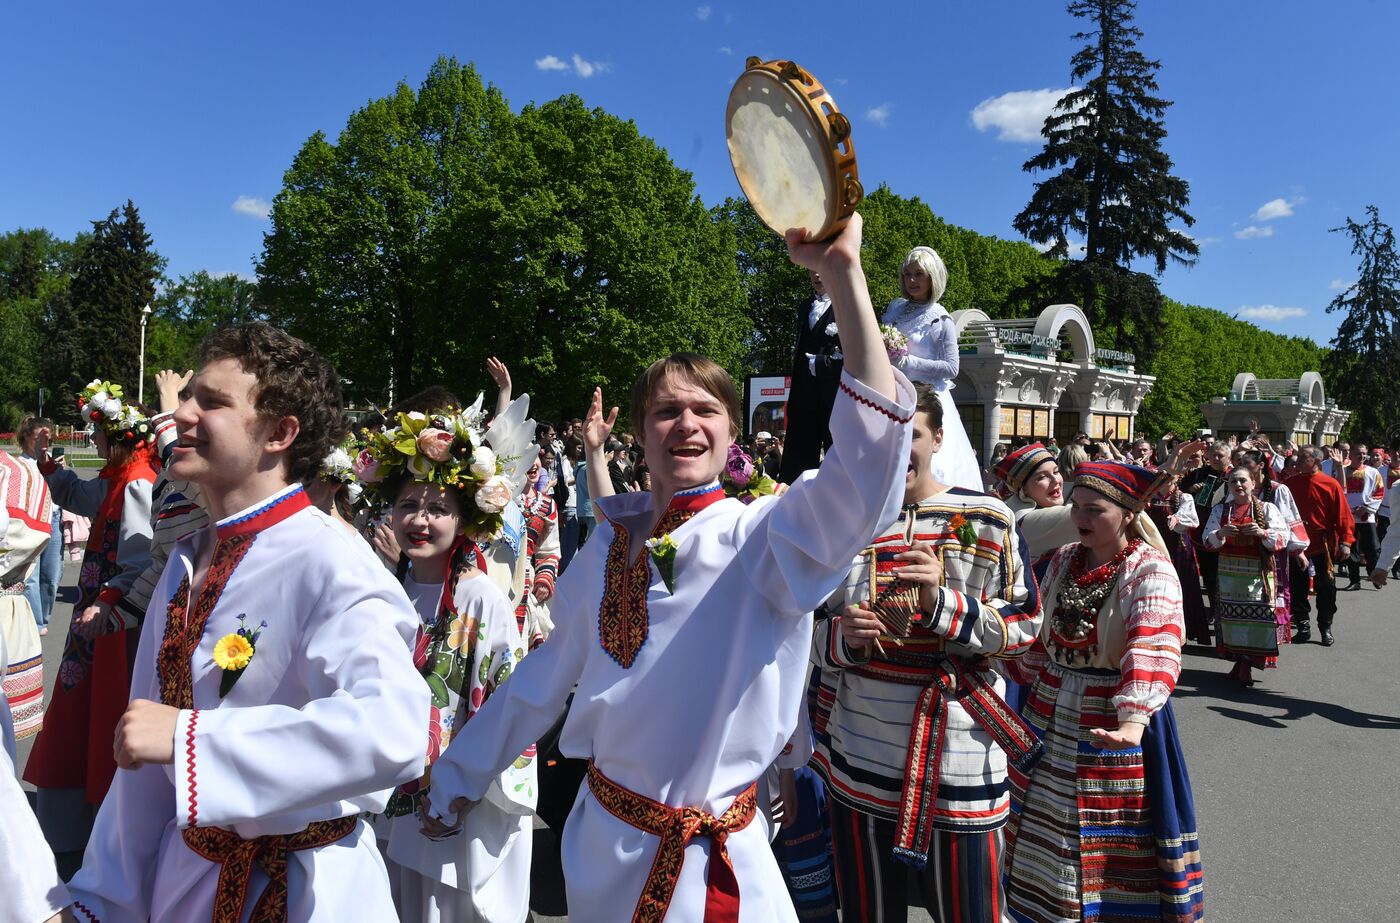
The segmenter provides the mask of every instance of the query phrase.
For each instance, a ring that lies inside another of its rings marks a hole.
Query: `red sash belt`
[[[998,696],[992,683],[980,674],[988,668],[988,660],[947,656],[933,664],[930,673],[916,679],[905,672],[887,671],[874,664],[860,667],[857,672],[870,677],[906,685],[925,685],[917,701],[911,726],[894,849],[895,857],[920,869],[926,868],[934,825],[934,811],[938,793],[942,755],[946,736],[948,698],[957,700],[979,727],[1005,752],[1011,765],[1027,773],[1043,754],[1043,745],[1032,729]]]
[[[239,923],[248,897],[248,889],[255,861],[270,879],[254,907],[249,923],[285,923],[288,918],[288,888],[287,875],[288,853],[323,847],[343,839],[355,830],[358,820],[355,815],[311,824],[303,831],[285,835],[268,835],[247,840],[232,831],[216,827],[189,828],[183,831],[183,839],[190,849],[220,867],[211,923]]]
[[[739,887],[725,844],[728,836],[747,827],[757,813],[756,782],[739,794],[721,817],[717,818],[697,808],[673,808],[631,791],[604,776],[590,760],[588,782],[595,799],[614,816],[636,828],[659,837],[661,841],[644,887],[633,914],[633,923],[660,923],[666,916],[679,878],[687,844],[697,836],[711,837],[714,845],[710,855],[703,923],[738,923]]]

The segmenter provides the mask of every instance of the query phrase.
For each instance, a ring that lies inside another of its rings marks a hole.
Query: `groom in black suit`
[[[842,368],[842,354],[831,301],[819,276],[811,272],[812,297],[800,307],[786,418],[786,438],[779,480],[790,485],[806,470],[818,467],[822,452],[832,445],[829,422]]]

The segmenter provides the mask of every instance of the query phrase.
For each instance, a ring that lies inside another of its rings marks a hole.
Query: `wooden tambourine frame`
[[[854,213],[864,194],[859,179],[850,123],[820,81],[793,61],[763,61],[756,57],[749,57],[745,70],[731,92],[726,115],[726,134],[735,175],[761,221],[781,236],[788,230],[763,201],[763,190],[757,174],[765,164],[746,163],[734,140],[735,112],[754,98],[754,91],[778,94],[777,99],[791,108],[799,126],[805,121],[815,151],[808,151],[818,157],[817,169],[823,172],[829,184],[825,220],[818,228],[807,227],[809,241],[826,240],[839,234]]]

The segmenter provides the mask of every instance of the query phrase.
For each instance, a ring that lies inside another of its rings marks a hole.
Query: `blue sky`
[[[264,212],[296,150],[317,128],[337,135],[350,111],[406,82],[416,86],[438,54],[472,62],[516,107],[569,92],[636,123],[692,175],[707,206],[739,193],[724,146],[723,115],[728,90],[749,54],[797,59],[823,79],[853,121],[862,181],[923,198],[944,218],[977,231],[1015,239],[1010,221],[1029,198],[1033,178],[1019,167],[1036,149],[1045,103],[1067,86],[1076,23],[1052,0],[837,4],[598,2],[434,3],[290,2],[233,4],[91,3],[11,5],[0,33],[0,84],[7,88],[0,159],[0,229],[41,226],[68,237],[130,197],[136,201],[173,274],[203,269],[251,274],[267,225]],[[1400,223],[1400,184],[1393,167],[1400,140],[1394,57],[1400,34],[1400,5],[1389,0],[1344,0],[1326,5],[1296,0],[1142,0],[1138,12],[1145,54],[1161,61],[1161,93],[1175,103],[1167,117],[1167,150],[1190,187],[1201,259],[1194,269],[1168,268],[1161,285],[1170,297],[1245,315],[1271,330],[1329,340],[1339,319],[1324,307],[1355,276],[1356,262],[1343,235],[1327,233],[1374,202],[1391,224]]]

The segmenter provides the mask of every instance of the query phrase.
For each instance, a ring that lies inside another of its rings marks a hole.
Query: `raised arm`
[[[608,470],[608,461],[605,448],[617,419],[618,407],[613,406],[608,414],[603,414],[603,397],[601,387],[596,387],[584,423],[585,457],[587,461],[587,484],[596,519],[600,521],[606,518],[597,504],[598,500],[611,496],[615,493]]]

